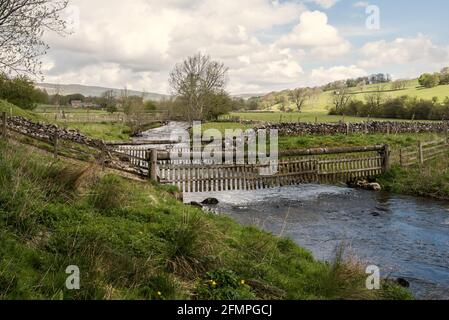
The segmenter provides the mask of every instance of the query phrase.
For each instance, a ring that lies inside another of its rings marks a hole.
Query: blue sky
[[[443,0],[411,1],[401,0],[360,1],[356,0],[229,0],[135,0],[131,1],[111,0],[72,0],[67,16],[69,22],[73,22],[73,35],[63,38],[50,33],[45,36],[52,48],[43,63],[47,82],[60,83],[76,83],[120,88],[126,86],[133,89],[164,93],[169,93],[168,75],[173,65],[187,56],[200,52],[208,54],[213,58],[224,62],[229,68],[228,90],[234,93],[252,93],[304,86],[321,85],[331,81],[381,72],[392,74],[396,78],[411,78],[427,71],[436,71],[449,64],[449,1]],[[369,30],[366,26],[367,15],[364,8],[368,5],[379,7],[380,30]]]

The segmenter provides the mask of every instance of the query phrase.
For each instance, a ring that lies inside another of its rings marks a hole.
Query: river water
[[[425,199],[330,186],[314,185],[301,185],[266,190],[226,192],[201,194],[185,194],[185,202],[195,201],[199,202],[209,197],[217,198],[220,202],[217,206],[210,206],[213,210],[232,217],[241,223],[255,225],[276,235],[283,235],[291,238],[299,245],[311,251],[317,259],[332,261],[337,247],[343,245],[347,248],[346,252],[354,255],[367,265],[375,265],[380,268],[382,277],[403,278],[410,282],[412,291],[419,299],[449,299],[449,203]]]

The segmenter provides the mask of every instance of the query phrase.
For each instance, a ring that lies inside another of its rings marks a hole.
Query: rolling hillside
[[[76,84],[60,85],[56,84],[44,83],[38,83],[37,87],[43,90],[45,90],[50,94],[55,94],[59,90],[60,94],[63,95],[77,94],[78,93],[83,95],[87,97],[100,97],[105,91],[112,90],[117,94],[121,94],[124,89],[119,89],[103,87],[95,86],[88,86]],[[151,100],[159,101],[168,96],[162,94],[149,92],[145,94],[145,98]],[[144,93],[142,91],[128,90],[129,95],[135,95],[140,96]]]
[[[400,90],[392,90],[391,83],[384,85],[385,97],[390,97],[392,98],[407,95],[407,96],[416,97],[420,99],[431,99],[434,97],[438,97],[440,101],[444,101],[445,97],[449,97],[449,85],[442,85],[432,88],[424,88],[419,85],[417,79],[408,81],[406,89]],[[326,112],[331,104],[333,91],[328,91],[322,93],[317,97],[309,101],[302,111],[307,112]],[[284,96],[288,95],[286,90],[281,92],[277,92],[271,93],[263,97],[263,101],[267,102],[268,110],[279,111],[279,104],[274,103],[270,105],[270,101],[275,101],[277,97],[284,95]],[[363,93],[359,88],[353,88],[352,91],[355,99],[364,100],[366,95],[377,89],[378,85],[368,85],[363,89]],[[296,109],[291,103],[288,107],[292,109]]]

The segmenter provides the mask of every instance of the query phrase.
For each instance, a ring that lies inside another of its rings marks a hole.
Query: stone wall
[[[307,123],[303,122],[299,123],[278,123],[259,125],[257,129],[277,129],[280,136],[299,135],[324,135],[341,134],[364,133],[368,134],[383,133],[422,133],[431,132],[440,133],[447,132],[449,122],[375,122],[357,123]]]
[[[53,140],[56,134],[58,137],[58,139],[70,141],[89,146],[95,148],[99,148],[103,145],[102,141],[90,138],[80,133],[79,131],[60,128],[54,125],[37,122],[33,122],[25,118],[21,117],[9,117],[7,121],[8,127],[23,134],[37,138],[49,140]]]

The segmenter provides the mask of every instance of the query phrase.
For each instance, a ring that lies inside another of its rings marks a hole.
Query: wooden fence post
[[[423,142],[421,141],[419,141],[418,149],[419,159],[419,164],[422,165],[424,164],[424,160],[423,147]]]
[[[2,135],[3,139],[7,139],[7,116],[6,112],[2,112]]]
[[[58,128],[56,125],[55,132],[53,134],[53,138],[54,158],[57,159],[58,157]]]
[[[382,153],[383,159],[383,171],[384,173],[390,170],[391,169],[390,158],[390,150],[389,145],[384,145],[384,149]]]
[[[147,156],[146,156],[148,163],[148,176],[151,181],[155,181],[156,182],[158,181],[157,176],[157,151],[156,149],[152,149],[148,151],[147,152]]]

